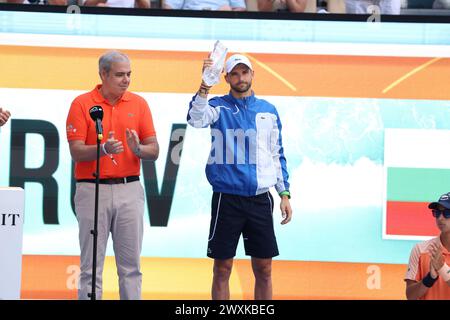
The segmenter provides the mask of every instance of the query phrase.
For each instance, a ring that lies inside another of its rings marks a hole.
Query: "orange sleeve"
[[[407,272],[404,278],[405,280],[407,279],[411,280],[418,281],[419,274],[420,270],[419,265],[420,267],[420,249],[418,245],[416,244],[413,248],[410,255]],[[420,277],[419,280],[421,279]]]
[[[419,266],[416,274],[415,279],[417,282],[421,281],[424,276],[422,273],[422,268],[420,268],[421,264],[421,257],[419,257],[419,261],[418,264]]]
[[[140,130],[139,135],[140,141],[144,140],[149,137],[156,136],[156,132],[154,127],[152,115],[149,107],[146,101],[142,98],[141,108],[140,113],[141,114],[139,126]]]
[[[76,99],[72,103],[67,117],[66,124],[67,141],[79,140],[86,141],[87,133],[88,132],[87,123],[82,104]]]

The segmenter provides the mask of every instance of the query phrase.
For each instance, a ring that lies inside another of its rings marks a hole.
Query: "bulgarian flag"
[[[450,191],[450,130],[404,129],[385,129],[384,151],[385,188],[383,236],[387,238],[404,239],[419,239],[438,235],[439,231],[435,223],[435,219],[428,208],[429,203],[438,200],[441,195]]]

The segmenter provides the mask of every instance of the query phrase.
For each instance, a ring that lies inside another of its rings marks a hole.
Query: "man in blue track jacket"
[[[228,59],[225,65],[225,78],[230,87],[230,94],[220,97],[214,97],[208,101],[207,96],[211,87],[206,85],[203,81],[197,93],[191,101],[187,118],[189,124],[197,128],[211,127],[212,145],[206,169],[207,178],[213,188],[211,219],[207,255],[214,259],[212,299],[230,299],[229,286],[229,279],[240,235],[243,235],[245,251],[251,258],[252,266],[255,277],[255,299],[272,299],[271,265],[273,257],[279,255],[273,224],[273,199],[268,189],[274,186],[281,198],[282,225],[291,221],[292,211],[289,201],[290,197],[287,168],[282,145],[281,124],[276,108],[267,101],[256,98],[251,88],[254,72],[250,61],[245,55],[235,54]],[[212,65],[212,59],[205,59],[202,70]]]

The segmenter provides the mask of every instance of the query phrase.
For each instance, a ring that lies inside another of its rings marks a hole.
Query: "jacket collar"
[[[98,84],[91,92],[92,97],[95,102],[98,103],[108,103],[108,101],[102,96],[100,92],[101,84]],[[118,101],[130,101],[131,97],[130,98],[130,94],[127,90]]]
[[[231,93],[231,91],[229,92],[227,96],[230,101],[238,107],[243,108],[247,107],[253,104],[256,100],[256,98],[253,89],[252,92],[250,96],[241,98],[235,98]]]

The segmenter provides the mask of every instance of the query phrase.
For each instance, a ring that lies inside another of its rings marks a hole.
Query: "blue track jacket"
[[[289,191],[288,174],[282,145],[281,122],[275,106],[264,100],[256,98],[254,93],[248,97],[238,99],[234,97],[230,94],[208,100],[196,94],[190,103],[187,120],[190,125],[196,128],[211,127],[211,137],[212,145],[206,169],[206,176],[214,191],[245,196],[254,196],[268,191],[270,187],[275,186],[277,192]]]

